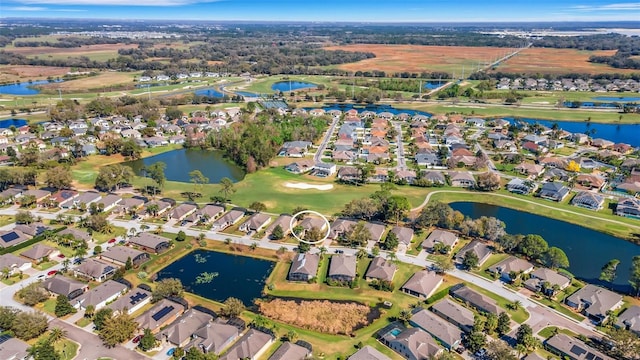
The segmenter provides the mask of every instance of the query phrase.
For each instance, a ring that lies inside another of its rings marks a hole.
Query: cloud
[[[582,11],[640,11],[640,2],[635,2],[633,3],[620,3],[601,5],[580,5],[572,7],[572,9]]]
[[[33,11],[43,11],[48,9],[44,7],[23,6],[16,6],[14,7],[7,7],[6,10],[13,11],[22,11],[26,12]]]
[[[179,6],[200,3],[206,3],[222,1],[223,0],[137,0],[133,2],[130,0],[16,0],[25,4],[34,4],[57,5],[94,5],[133,6],[131,5],[140,6]]]

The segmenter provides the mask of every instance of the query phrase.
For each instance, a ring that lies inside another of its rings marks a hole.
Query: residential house
[[[598,148],[603,149],[611,148],[614,146],[614,142],[608,140],[597,138],[599,139],[594,139],[591,141],[591,145]]]
[[[279,151],[278,156],[295,157],[304,157],[306,154],[308,149],[311,147],[312,143],[307,141],[290,141],[284,143]]]
[[[420,360],[432,358],[440,354],[443,350],[429,334],[421,329],[417,328],[409,328],[411,329],[406,329],[396,336],[389,334],[386,338],[382,339],[385,344],[405,358],[409,360]]]
[[[151,308],[136,318],[135,320],[140,329],[149,329],[154,334],[158,333],[163,328],[178,318],[185,310],[185,306],[167,299],[162,299]]]
[[[478,266],[480,266],[489,258],[492,253],[491,249],[488,245],[477,240],[473,240],[468,244],[463,247],[455,256],[455,262],[459,264],[463,264],[464,256],[467,251],[473,251],[478,258]]]
[[[1,337],[0,338],[0,352],[3,356],[3,359],[10,360],[23,360],[32,359],[29,348],[31,348],[29,344],[17,338],[6,335]]]
[[[449,350],[453,350],[460,346],[462,342],[463,332],[458,328],[430,311],[423,308],[416,308],[409,322],[412,326],[420,328],[428,333],[447,349]]]
[[[136,197],[129,198],[123,198],[121,202],[119,203],[117,211],[121,213],[135,213],[140,210],[144,205],[147,200],[142,198]]]
[[[72,208],[74,200],[80,195],[77,191],[72,190],[68,190],[62,189],[64,190],[59,190],[51,195],[49,199],[50,204],[59,206],[64,209]]]
[[[271,335],[254,329],[250,329],[222,356],[221,355],[220,360],[236,360],[243,359],[255,360],[261,357],[274,341],[274,337]]]
[[[239,331],[237,327],[230,324],[218,321],[214,321],[206,324],[194,332],[190,339],[192,339],[185,347],[185,349],[189,349],[192,347],[196,347],[206,354],[208,353],[219,354],[235,340],[239,337]]]
[[[568,163],[565,159],[556,157],[547,156],[538,160],[538,163],[546,167],[563,169],[567,167]]]
[[[615,310],[622,306],[623,297],[620,295],[609,290],[588,283],[586,286],[571,295],[565,299],[565,303],[570,307],[582,312],[591,319],[600,324],[608,318],[608,312]]]
[[[75,276],[85,278],[89,280],[100,282],[104,281],[115,273],[117,267],[110,263],[104,262],[92,258],[88,258],[73,270]]]
[[[445,298],[432,306],[430,310],[442,318],[455,325],[466,332],[471,332],[473,328],[475,318],[473,312],[460,304],[448,298]]]
[[[180,317],[167,327],[161,330],[156,336],[156,338],[166,341],[176,346],[185,347],[190,341],[193,334],[200,329],[212,323],[215,317],[207,313],[191,308],[183,313]]]
[[[468,188],[476,186],[476,182],[474,176],[469,172],[449,172],[450,182],[451,180],[451,186],[456,187],[463,187]]]
[[[368,268],[364,276],[365,280],[371,280],[375,279],[380,280],[391,282],[397,270],[397,266],[390,261],[382,257],[378,256],[373,259]]]
[[[13,230],[19,231],[29,237],[35,237],[40,235],[46,231],[51,229],[51,227],[40,222],[28,224],[19,224],[14,226]]]
[[[599,194],[588,191],[580,191],[571,201],[572,205],[585,208],[592,210],[598,211],[603,207],[605,200],[604,196]]]
[[[544,344],[546,349],[553,353],[557,354],[564,358],[572,360],[612,360],[614,359],[589,346],[580,340],[562,333],[558,333],[547,340]]]
[[[197,211],[198,209],[196,205],[187,203],[182,203],[170,211],[167,216],[168,219],[174,219],[178,221],[182,221],[186,219],[190,215]]]
[[[320,177],[326,177],[331,176],[337,172],[337,168],[336,164],[330,163],[320,162],[316,162],[314,166],[313,173],[311,174]]]
[[[348,360],[391,360],[390,358],[374,348],[368,345],[366,345],[358,350],[358,351],[349,357]]]
[[[51,196],[51,192],[46,190],[34,189],[33,189],[23,192],[21,199],[22,198],[29,196],[33,196],[36,200],[36,204],[40,204]]]
[[[58,235],[63,236],[69,236],[74,239],[89,242],[92,240],[90,234],[86,231],[77,228],[73,228],[69,227],[58,232]]]
[[[234,208],[219,218],[214,221],[212,225],[212,230],[216,231],[220,231],[239,222],[245,214],[245,211],[238,208]]]
[[[479,311],[496,315],[503,311],[494,300],[474,290],[463,284],[459,284],[452,287],[449,291],[451,296],[460,300],[465,303],[467,303],[475,308]]]
[[[285,214],[281,214],[278,218],[269,225],[266,230],[266,233],[271,234],[272,234],[274,230],[278,225],[282,228],[283,232],[284,235],[288,235],[287,234],[291,229],[291,225],[293,218],[291,215]]]
[[[430,252],[434,252],[434,248],[437,242],[451,249],[457,244],[458,240],[458,236],[454,233],[444,230],[436,229],[429,234],[429,235],[422,243],[422,248]]]
[[[311,356],[311,351],[305,347],[289,342],[285,342],[278,348],[274,354],[269,357],[269,360],[302,360],[306,359],[310,354]]]
[[[586,189],[591,190],[595,190],[597,191],[602,189],[606,182],[606,180],[602,177],[590,174],[579,174],[576,178],[576,183]]]
[[[261,231],[263,227],[267,225],[272,217],[264,213],[255,213],[249,217],[246,221],[239,226],[239,230],[248,233],[252,232],[257,233]]]
[[[558,202],[562,201],[569,194],[570,190],[565,186],[558,182],[547,182],[542,185],[539,195],[541,198]]]
[[[357,275],[356,271],[357,263],[357,257],[343,254],[337,254],[331,257],[330,264],[328,272],[328,278],[334,281],[345,282],[349,282],[355,280]]]
[[[145,252],[129,247],[125,246],[114,246],[103,252],[99,254],[99,259],[105,260],[111,262],[120,266],[124,266],[130,258],[132,265],[136,267],[149,260],[150,258],[149,254]]]
[[[134,288],[125,294],[121,296],[113,302],[106,306],[111,309],[116,313],[122,313],[131,314],[139,310],[146,305],[150,303],[152,296],[151,292],[140,288]]]
[[[537,177],[541,175],[545,170],[544,166],[535,164],[526,163],[522,163],[520,164],[514,168],[514,170],[524,175],[526,175],[530,177]]]
[[[13,229],[15,230],[8,230],[0,231],[0,247],[5,248],[13,246],[24,242],[30,239],[30,237],[19,230]]]
[[[364,226],[369,232],[371,236],[370,241],[372,241],[379,242],[382,238],[382,236],[386,229],[386,226],[382,224],[374,222],[365,222]]]
[[[518,178],[514,178],[508,182],[506,186],[506,189],[511,192],[523,195],[527,195],[531,193],[537,189],[537,186],[535,182]]]
[[[640,199],[634,198],[629,198],[625,197],[619,199],[616,207],[616,215],[623,216],[631,217],[640,218]]]
[[[421,299],[426,299],[432,296],[444,280],[443,277],[432,271],[423,270],[416,273],[401,287],[401,291]]]
[[[623,313],[619,314],[615,326],[619,328],[628,330],[640,336],[640,306],[634,305],[625,310]]]
[[[99,201],[102,197],[99,192],[90,191],[86,191],[88,192],[83,192],[79,194],[79,196],[74,199],[72,203],[73,208],[74,207],[78,207],[85,206],[88,208],[90,204],[94,203]]]
[[[563,290],[571,284],[571,279],[566,276],[547,268],[539,268],[530,273],[530,278],[524,282],[523,286],[532,291],[545,293],[547,295],[554,295],[555,291],[554,289]],[[545,284],[548,284],[549,288],[544,288]]]
[[[225,209],[223,205],[219,205],[208,204],[203,207],[199,209],[193,214],[187,218],[187,220],[195,223],[198,222],[206,223],[215,219],[219,216],[224,213]]]
[[[314,169],[315,163],[312,159],[302,159],[297,161],[296,161],[285,166],[284,168],[288,171],[296,174],[300,174],[308,172]]]
[[[446,183],[446,179],[443,173],[438,171],[427,171],[423,173],[422,174],[422,178],[430,182],[435,185],[445,185]]]
[[[39,243],[19,254],[35,263],[39,263],[48,260],[53,254],[59,252],[55,248]]]
[[[112,280],[108,280],[94,288],[87,291],[78,297],[74,299],[73,304],[74,308],[85,310],[89,305],[93,305],[95,310],[98,310],[104,307],[110,302],[116,299],[127,291],[128,287],[121,283]]]
[[[121,203],[123,199],[119,196],[115,194],[107,194],[106,196],[102,198],[97,202],[98,206],[102,208],[104,212],[107,212],[113,209],[119,204]]]
[[[319,254],[302,253],[298,253],[292,261],[291,267],[289,271],[288,278],[289,281],[303,281],[307,282],[316,277],[320,258]]]
[[[360,170],[354,167],[344,166],[346,167],[342,167],[338,170],[337,177],[338,179],[344,182],[357,182],[361,180],[361,175]]]
[[[149,208],[155,206],[157,206],[157,211],[155,211],[155,214],[150,214],[153,215],[161,215],[165,212],[169,210],[173,205],[173,204],[167,201],[157,200],[153,200],[144,204],[144,210],[146,213],[150,213],[150,212]]]
[[[143,232],[129,239],[129,243],[147,252],[159,254],[169,249],[170,244],[168,239],[164,237],[157,235],[151,233]]]
[[[345,236],[350,233],[352,229],[357,223],[356,221],[341,218],[337,219],[331,224],[330,235],[329,237],[332,239],[338,239],[343,236]]]
[[[399,242],[399,244],[403,244],[408,247],[410,245],[413,238],[414,233],[413,229],[405,227],[395,226],[390,230],[390,233],[393,233],[397,238]]]
[[[534,265],[527,261],[513,256],[508,256],[508,257],[494,265],[488,268],[489,272],[500,275],[501,280],[507,282],[511,282],[517,279],[521,274],[525,274],[529,273],[534,270]]]
[[[437,154],[433,152],[420,152],[415,155],[414,159],[417,165],[422,166],[432,167],[440,165],[441,162]]]
[[[0,256],[0,270],[8,269],[8,275],[12,275],[21,272],[25,271],[31,268],[32,264],[31,261],[21,258],[11,253],[7,253]]]

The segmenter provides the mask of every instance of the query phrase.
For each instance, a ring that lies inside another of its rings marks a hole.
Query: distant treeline
[[[470,80],[498,80],[503,78],[507,78],[512,80],[518,78],[523,78],[546,79],[550,81],[564,79],[570,79],[574,80],[578,79],[587,80],[592,80],[596,81],[601,80],[630,79],[640,81],[640,73],[627,74],[619,73],[594,74],[576,73],[563,74],[521,73],[488,72],[477,72],[471,74],[469,77]]]
[[[16,47],[45,47],[68,48],[73,48],[80,47],[84,45],[113,44],[132,42],[128,39],[103,38],[99,37],[62,37],[57,39],[59,41],[16,41],[12,44]]]

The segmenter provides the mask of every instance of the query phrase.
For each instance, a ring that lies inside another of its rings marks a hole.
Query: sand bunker
[[[305,183],[297,183],[287,182],[283,185],[288,188],[303,189],[303,190],[312,189],[324,191],[333,189],[333,184],[327,184],[317,185]]]

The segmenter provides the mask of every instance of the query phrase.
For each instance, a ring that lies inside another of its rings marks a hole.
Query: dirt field
[[[585,51],[570,49],[530,48],[524,50],[514,57],[497,67],[496,71],[504,72],[525,73],[550,73],[554,74],[573,73],[588,73],[592,74],[603,73],[630,73],[635,71],[628,69],[617,69],[604,64],[597,64],[588,62],[590,55],[600,55],[609,56],[614,54],[616,50],[606,51]]]
[[[25,81],[30,79],[34,80],[45,79],[50,76],[56,77],[65,75],[71,69],[67,67],[58,67],[36,66],[23,65],[19,66],[13,65],[0,65],[0,82],[17,81],[15,80]]]
[[[440,46],[400,45],[354,44],[354,45],[326,47],[325,50],[338,50],[371,52],[375,54],[376,58],[364,60],[348,64],[338,65],[338,68],[351,71],[366,70],[379,70],[387,72],[400,72],[443,71],[460,75],[464,65],[467,75],[476,69],[479,63],[485,63],[504,55],[508,50],[504,48],[484,47]]]
[[[125,45],[127,44],[99,44],[97,45],[88,45],[75,48],[36,47],[22,47],[9,49],[10,51],[19,54],[29,57],[33,57],[37,56],[41,58],[63,58],[85,56],[93,60],[99,60],[103,61],[108,59],[117,57],[117,53],[118,49],[125,49],[136,48],[139,46],[135,44]]]
[[[95,76],[91,76],[50,85],[56,89],[60,88],[64,91],[81,91],[93,89],[99,89],[104,88],[104,91],[111,91],[107,88],[111,85],[122,84],[129,84],[133,85],[133,77],[140,74],[140,72],[133,73],[113,72],[103,72]],[[46,88],[50,84],[42,86]]]

